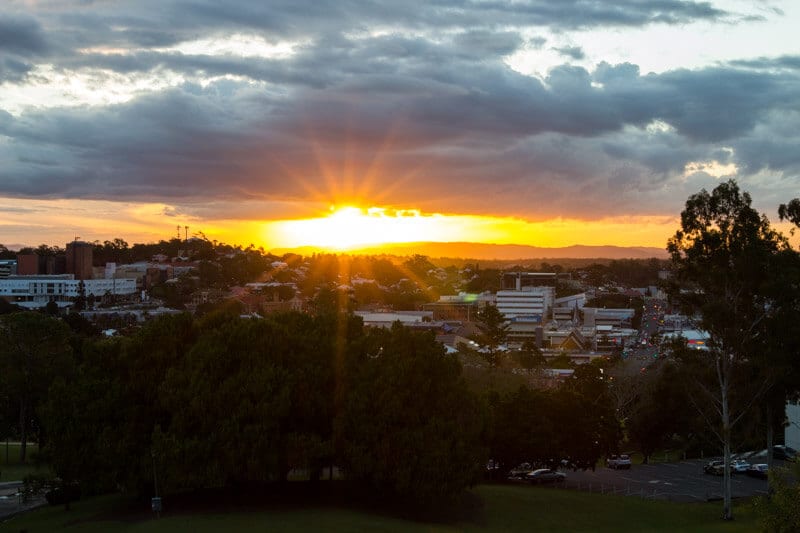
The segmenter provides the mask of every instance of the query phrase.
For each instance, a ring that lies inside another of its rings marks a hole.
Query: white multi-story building
[[[527,287],[520,290],[505,290],[496,292],[496,305],[499,311],[505,315],[510,321],[533,322],[540,324],[547,318],[554,301],[554,287]]]
[[[527,338],[535,338],[537,328],[541,327],[549,319],[554,300],[555,292],[554,287],[540,286],[536,287],[524,287],[520,290],[503,290],[496,293],[496,307],[506,318],[509,322],[508,339],[513,342],[520,342]]]
[[[100,298],[107,294],[118,295],[132,295],[137,293],[136,279],[98,279],[76,280],[72,274],[63,275],[11,276],[0,279],[0,297],[19,306],[29,308],[37,308],[42,307],[52,300],[62,307],[70,306],[73,299],[79,296],[83,283],[83,292],[86,297],[92,296]]]

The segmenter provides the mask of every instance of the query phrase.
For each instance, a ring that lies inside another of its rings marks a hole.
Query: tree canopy
[[[719,437],[725,457],[724,500],[724,519],[732,518],[730,470],[727,466],[730,461],[732,428],[743,416],[750,404],[767,390],[770,384],[766,381],[756,382],[740,377],[751,373],[750,366],[769,345],[768,328],[775,309],[772,303],[778,288],[773,282],[779,253],[789,247],[786,240],[771,227],[767,218],[752,208],[750,194],[740,191],[736,182],[732,180],[720,184],[710,193],[704,190],[690,197],[681,216],[681,227],[669,241],[667,246],[671,259],[673,277],[667,288],[674,304],[695,320],[698,328],[709,333],[708,351],[683,351],[684,359],[691,357],[697,371],[692,373],[698,393],[703,398],[695,401],[698,405],[709,401],[715,408],[718,422],[712,426]],[[756,385],[748,395],[751,401],[732,409],[731,400],[735,386]]]

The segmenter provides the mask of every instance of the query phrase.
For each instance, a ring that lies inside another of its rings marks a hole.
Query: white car
[[[606,464],[608,468],[619,469],[630,469],[632,463],[629,455],[625,454],[619,455],[612,455],[606,459]]]
[[[745,473],[750,467],[750,463],[744,460],[733,460],[731,463],[731,473]]]

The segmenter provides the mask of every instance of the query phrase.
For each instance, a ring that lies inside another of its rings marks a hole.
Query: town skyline
[[[215,7],[202,2],[77,2],[43,3],[11,0],[0,13],[0,240],[10,247],[123,238],[130,242],[155,242],[173,237],[177,226],[218,241],[276,249],[308,247],[337,252],[382,243],[469,242],[556,247],[580,245],[663,248],[677,227],[686,197],[731,178],[752,194],[755,208],[777,223],[777,205],[796,195],[800,181],[800,53],[794,39],[800,8],[790,1],[585,2],[502,4],[451,1],[398,8],[391,3],[255,3],[242,0]],[[787,234],[789,225],[774,224]]]

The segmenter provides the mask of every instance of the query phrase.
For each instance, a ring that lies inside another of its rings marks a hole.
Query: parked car
[[[612,455],[606,459],[606,465],[608,468],[619,469],[630,469],[632,464],[629,455],[624,454],[620,455]]]
[[[774,445],[773,448],[773,458],[781,460],[792,461],[792,462],[796,460],[797,452],[796,450],[790,447],[783,445]]]
[[[524,479],[526,475],[534,469],[530,463],[522,463],[514,468],[509,472],[508,479]]]
[[[745,472],[749,476],[764,479],[768,478],[768,465],[763,463],[754,464]]]
[[[703,471],[705,474],[716,475],[720,475],[720,476],[724,474],[724,460],[711,460],[703,467]]]
[[[740,459],[731,461],[731,473],[745,473],[749,469],[751,465],[747,461]]]
[[[533,484],[563,482],[566,478],[566,474],[549,469],[537,469],[525,475],[525,480]]]

